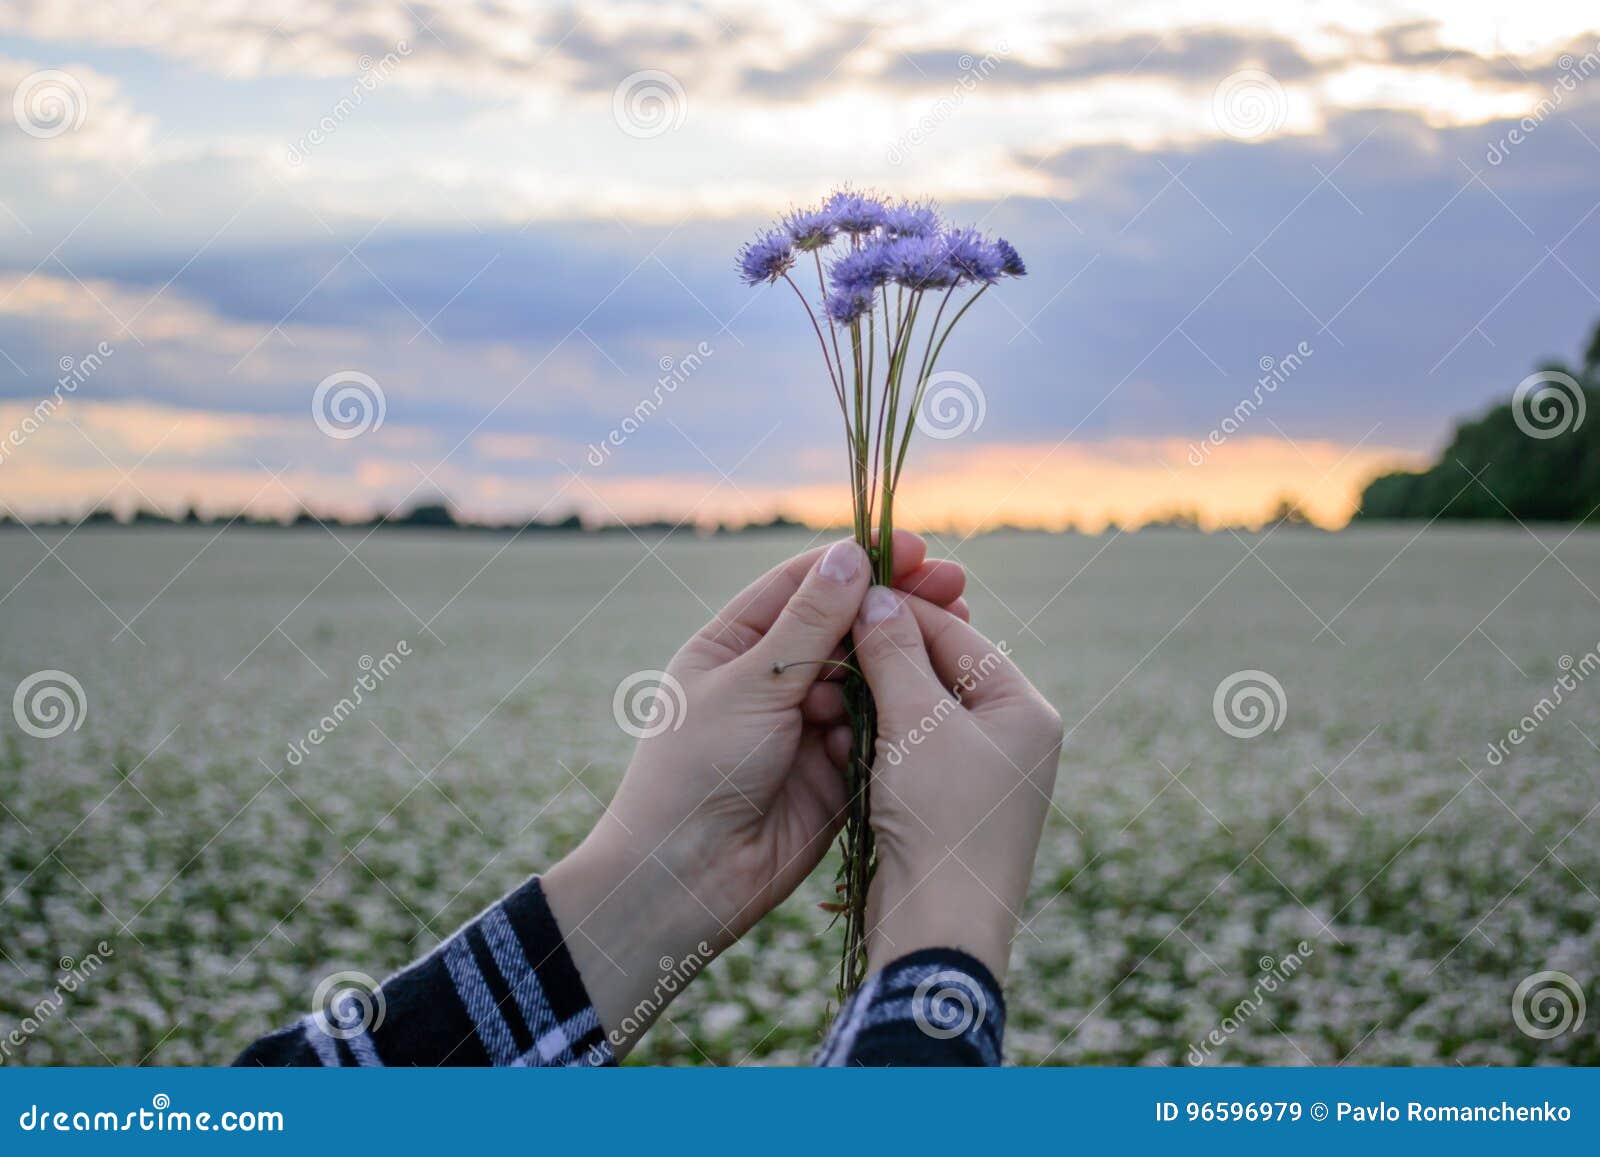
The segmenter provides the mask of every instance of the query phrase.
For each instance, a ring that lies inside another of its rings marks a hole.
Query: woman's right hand
[[[953,614],[922,600],[882,587],[872,587],[865,598],[853,633],[857,657],[877,705],[878,735],[871,790],[871,821],[877,844],[878,866],[868,893],[868,968],[875,972],[896,958],[921,948],[954,947],[973,955],[1003,982],[1055,780],[1062,737],[1061,718],[998,646]],[[831,745],[848,744],[847,732],[830,738]]]

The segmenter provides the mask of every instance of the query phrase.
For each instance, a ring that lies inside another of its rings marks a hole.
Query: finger
[[[901,576],[913,573],[925,562],[927,554],[927,545],[924,539],[907,531],[897,530],[892,533],[893,553],[893,573],[897,582]],[[873,530],[871,539],[875,546],[879,542],[879,533]]]
[[[911,616],[918,625],[934,670],[941,684],[957,689],[964,705],[975,708],[1027,690],[1030,684],[1008,656],[1004,643],[994,644],[958,615],[914,597],[906,600]]]
[[[810,733],[802,739],[795,761],[792,783],[796,801],[805,804],[809,822],[806,826],[817,831],[821,846],[816,848],[815,855],[819,858],[844,823],[848,794],[841,771],[828,754],[826,737],[816,733]]]
[[[844,690],[836,683],[818,681],[811,686],[801,704],[802,716],[806,724],[823,725],[838,723],[846,718]]]
[[[874,586],[865,594],[855,626],[853,638],[858,662],[873,693],[879,714],[891,730],[899,727],[898,721],[918,718],[947,694],[938,681],[923,641],[920,625],[908,604],[918,601],[887,588]]]
[[[851,728],[847,725],[832,727],[826,734],[824,742],[829,759],[838,770],[842,772],[848,769],[852,738]]]
[[[811,570],[830,547],[822,546],[805,552],[774,567],[738,594],[698,633],[698,637],[731,649],[736,654],[743,654],[770,628]],[[896,572],[904,562],[908,572],[921,565],[926,556],[926,544],[920,537],[909,532],[896,530],[893,535]]]
[[[902,592],[915,595],[936,605],[944,606],[963,594],[966,583],[966,571],[959,563],[949,560],[929,560],[905,574],[900,574],[897,559],[896,574],[893,586]]]
[[[821,666],[850,629],[870,581],[869,557],[852,539],[836,542],[810,570],[763,637],[739,662],[768,673],[765,678],[779,677],[796,689],[795,703],[819,676]]]
[[[963,621],[970,623],[971,619],[970,607],[964,597],[958,597],[946,606],[946,610]]]

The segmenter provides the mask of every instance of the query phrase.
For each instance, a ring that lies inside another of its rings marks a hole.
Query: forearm
[[[578,971],[618,1057],[625,1056],[676,995],[708,964],[728,937],[679,872],[615,826],[603,821],[583,844],[544,876],[547,898]]]

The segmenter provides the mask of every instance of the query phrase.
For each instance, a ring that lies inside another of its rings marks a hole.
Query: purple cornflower
[[[840,188],[828,196],[822,209],[828,213],[839,230],[852,235],[859,235],[871,232],[882,224],[887,210],[880,199],[872,195]]]
[[[938,233],[941,224],[937,211],[929,204],[904,201],[884,211],[882,225],[885,232],[890,237],[927,237]]]
[[[792,266],[795,260],[791,240],[787,234],[778,230],[769,230],[760,234],[752,241],[742,247],[738,256],[738,264],[741,277],[749,285],[757,285],[763,282],[774,282]]]
[[[982,282],[987,284],[995,282],[1002,272],[1003,256],[997,244],[992,243],[975,229],[960,229],[947,232],[943,238],[948,260],[964,281]]]
[[[835,237],[839,228],[830,212],[825,207],[792,211],[782,222],[782,226],[797,250],[810,251],[826,247]]]
[[[837,291],[828,297],[826,307],[827,314],[831,321],[840,325],[851,325],[873,309],[874,295],[870,289],[858,289],[847,292]]]
[[[862,292],[870,293],[888,282],[895,273],[896,264],[895,243],[878,240],[869,242],[847,253],[831,265],[829,271],[835,295],[848,296]]]
[[[1027,271],[1024,263],[1017,251],[1010,243],[1003,238],[998,238],[995,243],[995,247],[1000,259],[1000,272],[1005,275],[1015,277],[1025,276]]]
[[[937,236],[924,238],[902,238],[889,243],[893,256],[893,278],[897,283],[914,290],[950,287],[956,285],[961,277],[960,270],[950,262],[948,248],[945,238]]]

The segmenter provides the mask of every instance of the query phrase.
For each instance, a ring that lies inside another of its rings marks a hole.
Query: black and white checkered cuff
[[[236,1064],[354,1066],[406,1065],[587,1066],[615,1064],[614,1054],[535,877],[473,920],[425,957],[366,993],[355,993],[248,1047]]]
[[[822,1066],[999,1066],[1005,1015],[1003,995],[991,972],[980,961],[957,949],[925,949],[903,956],[870,977],[840,1012],[816,1061]]]

